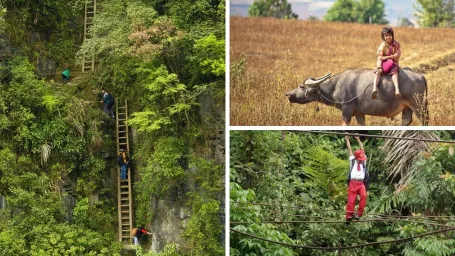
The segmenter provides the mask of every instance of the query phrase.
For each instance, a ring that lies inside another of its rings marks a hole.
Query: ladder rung
[[[121,213],[129,213],[129,211],[121,211]]]
[[[124,109],[126,107],[118,107],[118,109]]]
[[[129,192],[121,192],[121,194],[129,194]]]
[[[126,133],[126,131],[119,131],[119,133]]]
[[[129,232],[131,230],[122,230],[122,232]]]
[[[128,143],[119,143],[119,145],[126,145]]]
[[[125,121],[127,119],[117,119],[120,121]]]

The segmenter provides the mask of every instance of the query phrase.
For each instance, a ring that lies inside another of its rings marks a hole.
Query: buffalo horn
[[[312,87],[316,86],[322,82],[327,79],[331,76],[331,73],[330,73],[326,74],[326,75],[316,79],[312,78],[308,79],[305,81],[305,85],[312,86]]]

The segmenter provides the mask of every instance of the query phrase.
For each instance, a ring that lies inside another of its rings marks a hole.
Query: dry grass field
[[[383,25],[367,25],[344,23],[315,22],[296,20],[280,20],[269,18],[256,18],[230,17],[230,52],[231,70],[230,93],[230,124],[237,126],[341,126],[341,110],[319,103],[320,112],[316,112],[316,102],[303,105],[289,103],[284,93],[297,87],[298,83],[310,77],[320,77],[330,72],[334,75],[350,68],[373,68],[376,64],[376,50],[382,41],[380,35]],[[430,29],[404,28],[396,27],[395,32],[395,39],[401,43],[402,56],[400,60],[400,67],[410,67],[424,74],[428,82],[428,96],[430,120],[429,126],[448,126],[455,125],[455,110],[454,106],[455,96],[454,78],[455,62],[455,29]],[[394,126],[401,125],[401,113],[392,120],[382,117],[367,116],[366,121],[367,125],[386,126]],[[411,125],[420,125],[415,115]],[[350,125],[357,125],[354,117]]]

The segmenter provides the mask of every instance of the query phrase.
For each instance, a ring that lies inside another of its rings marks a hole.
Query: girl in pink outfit
[[[377,52],[378,57],[376,73],[374,80],[372,95],[372,99],[377,99],[377,86],[379,81],[382,74],[392,76],[392,80],[395,86],[395,95],[396,99],[401,100],[402,98],[399,88],[398,72],[399,70],[399,59],[401,55],[400,45],[398,41],[394,40],[394,33],[392,28],[384,27],[381,33],[381,37],[384,42],[380,46]],[[384,70],[385,67],[389,70]]]

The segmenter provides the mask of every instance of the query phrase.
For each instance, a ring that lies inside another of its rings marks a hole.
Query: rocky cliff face
[[[10,58],[12,55],[13,50],[6,35],[0,35],[0,62],[2,62]]]
[[[154,217],[152,230],[153,234],[149,239],[151,238],[152,244],[150,249],[155,252],[161,251],[165,245],[172,242],[184,246],[185,242],[181,235],[186,227],[187,221],[190,216],[190,208],[188,208],[183,200],[170,200],[163,199],[159,200],[156,200],[153,204]]]
[[[48,56],[45,56],[45,54],[41,53],[39,49],[35,49],[35,55],[30,57],[34,59],[35,67],[36,65],[37,73],[41,76],[47,78],[53,78],[57,71],[58,64],[56,60]],[[0,62],[7,60],[11,58],[15,50],[10,43],[9,38],[5,35],[0,35]],[[39,45],[39,42],[44,41],[49,39],[49,34],[45,32],[32,32],[29,37],[29,44],[33,46],[34,45]]]
[[[165,198],[155,199],[150,203],[154,213],[151,231],[153,235],[148,237],[146,242],[151,242],[150,250],[157,252],[161,251],[167,243],[175,243],[185,248],[185,239],[181,236],[187,225],[187,222],[191,216],[191,208],[186,205],[186,193],[190,191],[190,187],[194,187],[194,181],[186,181],[191,186],[185,185],[184,187],[176,188]],[[213,93],[207,93],[199,97],[198,102],[200,105],[199,115],[208,127],[213,127],[213,136],[207,139],[206,144],[209,148],[210,153],[204,156],[206,159],[214,159],[216,162],[224,167],[225,163],[225,141],[224,104],[224,100],[222,105],[217,105]],[[224,224],[224,193],[220,197],[222,211],[220,218],[220,222]],[[222,239],[221,243],[224,243],[224,233]],[[224,174],[220,179],[224,180]],[[196,170],[187,170],[191,172]]]
[[[37,50],[37,54],[35,62],[35,64],[38,74],[46,78],[53,78],[55,75],[57,67],[58,64],[56,60],[48,56],[39,53],[39,50]],[[39,45],[39,42],[49,41],[50,39],[50,34],[46,32],[32,32],[30,36],[30,44],[33,45]]]

